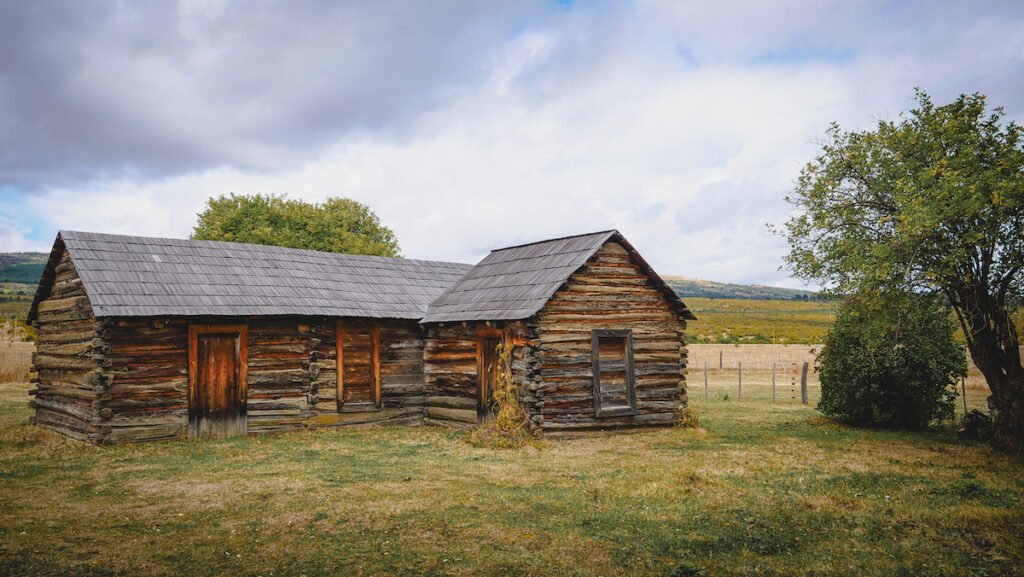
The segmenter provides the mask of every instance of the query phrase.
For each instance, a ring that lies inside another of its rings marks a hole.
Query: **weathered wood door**
[[[189,415],[188,434],[189,438],[206,437],[226,437],[246,434],[246,391],[246,327],[237,325],[192,325],[189,332],[190,375],[189,382]]]
[[[493,415],[493,395],[500,364],[500,355],[499,350],[502,340],[500,336],[482,335],[478,339],[478,401],[477,405],[478,421],[482,422],[490,419]]]
[[[339,411],[346,407],[364,410],[368,407],[381,407],[380,345],[380,326],[375,322],[351,321],[338,321],[336,325],[337,348],[338,386],[337,396]]]

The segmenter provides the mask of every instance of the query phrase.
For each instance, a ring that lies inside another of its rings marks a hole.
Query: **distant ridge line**
[[[813,299],[816,295],[815,291],[766,286],[767,285],[749,285],[719,282],[680,276],[668,276],[662,277],[684,301],[687,297],[744,299],[759,300],[784,300]]]

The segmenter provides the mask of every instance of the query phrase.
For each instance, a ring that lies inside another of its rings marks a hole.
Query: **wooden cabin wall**
[[[538,332],[541,388],[539,392],[541,409],[537,424],[547,434],[567,434],[578,431],[674,424],[677,420],[677,411],[686,404],[685,370],[686,360],[685,321],[679,320],[662,293],[648,284],[648,278],[622,246],[615,242],[608,242],[553,297],[538,314]],[[591,334],[594,329],[628,329],[632,331],[637,408],[635,415],[597,418],[594,407]]]
[[[111,414],[111,431],[104,441],[110,443],[140,442],[184,438],[188,419],[188,321],[178,320],[133,318],[135,319],[104,319],[100,336],[110,352],[106,361],[105,374],[109,383],[108,404]]]
[[[310,407],[311,393],[310,351],[311,345],[311,323],[308,319],[297,317],[263,317],[248,320],[248,368],[247,425],[249,433],[265,433],[304,428],[312,412]]]
[[[464,428],[475,426],[477,422],[477,376],[476,353],[477,332],[475,323],[446,325],[433,325],[428,328],[424,351],[425,406],[426,423]]]
[[[477,408],[478,391],[477,356],[477,345],[478,333],[481,329],[492,329],[496,327],[483,322],[470,322],[447,324],[432,324],[427,329],[427,338],[424,350],[424,379],[426,386],[426,423],[463,428],[473,427],[478,423]],[[500,327],[508,329],[516,343],[513,353],[513,375],[521,401],[528,413],[535,414],[539,411],[538,378],[540,365],[535,346],[536,326],[526,322],[516,322]]]
[[[353,410],[344,407],[339,411],[337,400],[337,350],[336,323],[334,319],[322,319],[314,325],[311,354],[313,379],[311,391],[315,401],[311,406],[310,426],[324,427],[369,424],[401,424],[418,425],[423,423],[424,390],[423,371],[423,332],[416,321],[353,319],[341,319],[342,325],[360,329],[375,326],[380,326],[380,354],[381,404],[379,408]]]
[[[248,325],[247,354],[247,425],[249,433],[262,433],[302,428],[309,416],[308,400],[310,388],[309,322],[293,317],[278,318],[268,317],[247,319],[180,318],[147,318],[103,319],[100,337],[109,352],[104,362],[104,375],[109,384],[106,408],[110,409],[109,432],[101,441],[111,443],[139,442],[186,438],[188,419],[188,327],[192,324],[233,324],[244,323]]]
[[[105,385],[102,374],[103,347],[96,339],[98,326],[82,282],[65,249],[55,269],[55,279],[49,296],[39,304],[35,325],[37,329],[37,349],[32,358],[31,381],[34,386],[29,393],[34,397],[30,404],[35,411],[32,421],[37,425],[83,441],[97,443],[109,429],[105,423],[110,411],[102,410],[106,400]]]

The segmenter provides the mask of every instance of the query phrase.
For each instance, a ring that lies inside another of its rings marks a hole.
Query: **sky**
[[[507,2],[466,1],[420,2],[164,0],[23,2],[0,0],[0,251],[48,251],[59,229],[186,238],[209,198],[228,193],[270,193],[313,202],[340,195],[365,203],[396,233],[405,257],[475,263],[493,248],[609,228],[619,229],[660,274],[803,288],[780,267],[787,245],[766,226],[784,222],[790,210],[784,199],[832,122],[863,131],[912,107],[917,86],[942,104],[962,93],[982,92],[1019,124],[1024,118],[1024,2],[879,1],[693,2],[680,0]]]

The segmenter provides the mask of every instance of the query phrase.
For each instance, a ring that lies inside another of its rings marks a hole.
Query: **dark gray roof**
[[[557,290],[598,251],[605,242],[613,239],[622,244],[649,276],[653,285],[664,293],[681,318],[690,319],[695,318],[674,292],[650,267],[617,230],[609,230],[510,247],[493,251],[476,265],[472,270],[430,304],[422,323],[482,320],[518,320],[527,318],[539,312]]]
[[[429,303],[472,268],[466,264],[331,253],[252,244],[155,238],[61,231],[28,318],[35,318],[37,304],[49,294],[47,274],[51,280],[61,244],[67,247],[97,317],[124,316],[196,316],[200,315],[237,316],[294,315],[421,319]]]

